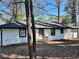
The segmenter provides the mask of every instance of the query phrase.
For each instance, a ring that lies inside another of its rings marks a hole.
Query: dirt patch
[[[79,59],[79,41],[48,41],[47,43],[37,44],[36,47],[36,51],[37,59]],[[10,47],[12,46],[0,48],[0,59],[29,59],[29,52],[28,47],[25,43],[24,45],[21,45],[13,47],[14,46]],[[51,44],[48,43],[52,42],[51,43]]]

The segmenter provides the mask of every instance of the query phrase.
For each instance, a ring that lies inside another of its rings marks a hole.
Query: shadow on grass
[[[0,55],[0,59],[9,59],[11,58],[4,57]]]
[[[49,57],[54,57],[52,58],[51,59],[55,58],[54,59],[58,58],[59,59],[63,59],[61,58],[66,59],[71,58],[71,59],[75,58],[79,58],[79,40],[60,40],[62,41],[58,40],[51,40],[53,41],[49,41],[45,43],[41,44],[37,44],[36,47],[36,54],[39,59],[49,59],[51,58]],[[28,58],[26,59],[30,58],[27,56],[29,56],[28,51],[29,51],[27,45],[25,44],[26,45],[18,46],[9,46],[0,48],[0,59],[2,58],[6,59],[4,58],[9,59],[10,58],[11,59],[13,57],[18,58],[16,57],[24,59]]]
[[[37,45],[37,52],[40,52],[36,54],[38,55],[38,56],[42,55],[40,56],[53,57],[79,57],[79,40],[60,40],[62,41],[58,40],[53,40],[49,41],[45,43]]]

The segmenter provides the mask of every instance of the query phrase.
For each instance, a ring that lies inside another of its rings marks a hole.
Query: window
[[[39,29],[39,33],[40,35],[44,35],[44,29]]]
[[[26,29],[19,29],[19,37],[26,37]]]
[[[64,29],[64,32],[67,33],[68,29]]]
[[[63,29],[62,29],[60,29],[60,33],[62,33],[63,35],[64,31]]]
[[[78,16],[79,14],[79,7],[78,5],[77,14]]]
[[[77,29],[73,29],[70,31],[74,32],[77,32]]]
[[[51,35],[55,35],[55,29],[51,29]]]

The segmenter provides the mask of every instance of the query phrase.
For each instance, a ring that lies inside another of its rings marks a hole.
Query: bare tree
[[[76,27],[76,0],[69,0],[65,8],[65,11],[71,16],[72,22],[73,24],[74,22]]]
[[[36,51],[36,37],[35,37],[36,35],[35,35],[35,25],[34,24],[33,6],[32,6],[32,1],[31,0],[25,0],[26,18],[28,20],[26,22],[27,22],[27,33],[28,33],[28,46],[29,46],[29,56],[30,56],[30,59],[36,59],[35,52]],[[17,19],[18,16],[18,10],[21,7],[18,5],[20,2],[16,2],[16,0],[10,1],[9,6],[11,6],[12,9],[11,10],[12,10],[12,14],[11,15],[12,16],[11,19],[14,19],[15,20]],[[5,13],[6,11],[1,11]],[[12,4],[14,4],[13,6]],[[11,3],[13,3],[11,4]],[[11,4],[11,5],[10,4]],[[13,7],[13,8],[12,7]],[[30,17],[31,16],[31,17]]]
[[[35,35],[36,37],[35,32],[35,26],[34,19],[33,10],[32,1],[30,0],[25,0],[25,4],[26,12],[27,23],[28,29],[27,27],[28,36],[28,40],[29,52],[30,59],[36,59],[36,54],[35,56],[36,48],[36,39]],[[31,15],[31,20],[30,18]]]
[[[60,19],[60,0],[58,0],[58,23]]]
[[[32,0],[28,0],[30,1],[30,8],[31,18],[32,24],[32,28],[33,40],[33,59],[36,59],[36,39],[35,26],[34,17],[33,8],[33,4]]]
[[[0,5],[3,7],[0,7],[0,13],[3,14],[3,18],[6,19],[7,19],[11,22],[21,19],[20,20],[23,18],[24,14],[24,11],[23,13],[21,6],[22,8],[22,4],[18,4],[12,5],[14,4],[11,4],[15,2],[19,0],[1,0]],[[4,9],[4,7],[5,7],[5,8]],[[7,17],[9,18],[6,18]]]
[[[39,11],[37,12],[40,12],[39,15],[42,15],[43,14],[49,16],[53,16],[55,14],[52,13],[50,13],[49,8],[46,7],[51,6],[50,8],[52,12],[53,8],[54,9],[58,11],[57,15],[58,13],[57,17],[58,16],[58,18],[57,18],[59,23],[60,19],[60,9],[61,5],[64,0],[54,0],[54,4],[53,1],[51,3],[49,0],[45,0],[46,1],[45,2],[47,2],[42,4],[42,2],[39,2],[44,0],[42,0],[38,1],[39,0],[34,0],[35,4],[34,3],[34,8],[38,8]],[[41,14],[40,14],[40,13],[41,13]],[[55,16],[56,16],[56,15],[55,15]]]

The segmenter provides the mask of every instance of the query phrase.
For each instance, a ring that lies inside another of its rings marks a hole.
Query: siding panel
[[[19,29],[3,29],[3,45],[14,44],[27,42],[27,37],[19,37]]]

